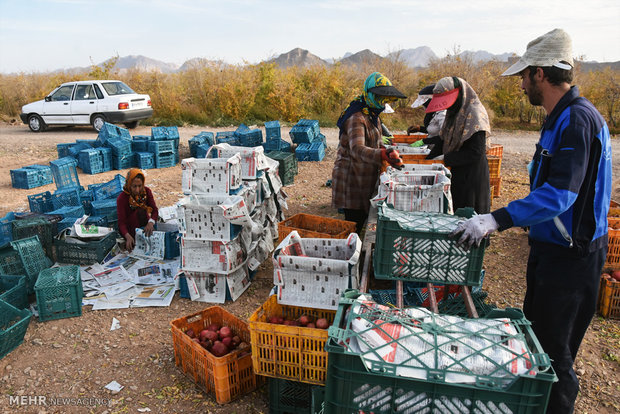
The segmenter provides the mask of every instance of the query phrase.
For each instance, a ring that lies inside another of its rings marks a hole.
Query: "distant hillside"
[[[502,62],[507,62],[509,58],[514,55],[511,53],[505,53],[497,55],[481,50],[476,51],[465,51],[459,54],[459,56],[467,57],[471,58],[474,63],[484,62],[492,60],[496,60]]]
[[[343,58],[339,62],[343,65],[360,65],[366,63],[370,63],[378,61],[384,58],[368,49],[367,49],[361,51]]]
[[[177,64],[169,63],[153,59],[140,55],[130,55],[128,56],[120,57],[115,66],[116,69],[122,72],[131,69],[137,69],[147,71],[155,71],[163,73],[175,73],[179,67]]]
[[[280,55],[276,58],[268,61],[269,63],[274,62],[281,68],[286,68],[294,66],[303,67],[309,67],[317,65],[325,66],[329,64],[322,59],[306,50],[299,48],[295,48],[288,52]]]
[[[191,69],[196,69],[204,67],[215,66],[221,64],[218,62],[204,58],[193,58],[186,61],[178,68],[177,72],[182,72]]]
[[[410,67],[424,67],[428,66],[430,60],[438,57],[429,47],[425,46],[421,46],[413,49],[404,49],[391,53],[387,56],[392,58],[397,56],[406,63]]]

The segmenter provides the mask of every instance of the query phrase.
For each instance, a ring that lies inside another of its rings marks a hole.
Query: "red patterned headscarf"
[[[152,207],[147,205],[147,196],[146,191],[144,185],[143,187],[141,192],[135,198],[132,194],[131,189],[131,185],[134,179],[137,178],[143,179],[142,180],[145,185],[145,178],[144,174],[141,170],[136,168],[133,168],[128,171],[126,178],[126,181],[124,185],[123,190],[129,197],[129,205],[134,209],[139,208],[144,209],[149,217],[152,211]]]

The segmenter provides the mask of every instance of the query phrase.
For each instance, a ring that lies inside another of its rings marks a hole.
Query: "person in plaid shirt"
[[[387,161],[391,165],[397,167],[402,166],[402,161],[396,152],[390,149],[386,149],[382,144],[382,123],[378,115],[385,109],[385,104],[407,97],[392,85],[388,78],[378,72],[374,72],[365,80],[363,93],[355,98],[342,113],[337,123],[339,130],[339,143],[337,155],[332,174],[332,207],[344,210],[345,220],[356,222],[359,235],[367,218],[370,205],[370,199],[376,191],[379,173],[382,161]]]

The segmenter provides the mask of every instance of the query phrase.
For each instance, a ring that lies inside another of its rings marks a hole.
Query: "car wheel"
[[[45,122],[42,119],[39,115],[33,114],[28,117],[28,125],[31,131],[36,132],[40,132],[45,130],[46,126]]]
[[[101,114],[97,114],[92,116],[91,123],[92,127],[98,132],[102,129],[104,124],[106,121],[105,117]]]
[[[125,123],[123,124],[129,129],[133,129],[137,127],[139,123],[139,121],[134,121]]]

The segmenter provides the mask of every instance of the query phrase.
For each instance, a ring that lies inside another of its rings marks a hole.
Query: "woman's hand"
[[[415,126],[410,126],[407,130],[407,134],[416,133],[420,131],[420,126],[414,125]]]
[[[125,239],[125,247],[127,251],[131,252],[135,246],[135,241],[133,237],[128,233],[126,233],[124,237]]]
[[[144,233],[146,237],[150,237],[151,236],[153,231],[154,231],[154,225],[152,221],[149,221],[145,227],[144,228]]]

